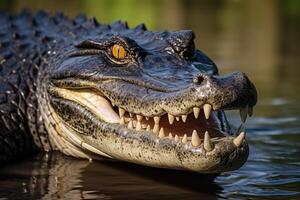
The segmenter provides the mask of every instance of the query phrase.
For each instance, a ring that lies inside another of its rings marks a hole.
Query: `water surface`
[[[247,135],[250,145],[250,154],[248,162],[239,170],[222,174],[214,179],[191,173],[154,169],[116,162],[100,161],[89,162],[64,156],[57,153],[41,154],[0,169],[0,199],[289,199],[293,200],[300,199],[300,54],[299,40],[300,30],[300,4],[293,0],[281,1],[260,1],[256,0],[246,1],[166,1],[63,1],[17,1],[1,1],[0,8],[16,12],[25,6],[35,10],[43,8],[53,11],[62,10],[72,17],[81,11],[91,15],[95,15],[101,21],[109,23],[118,19],[126,19],[132,27],[143,20],[152,30],[173,29],[193,29],[197,37],[196,42],[198,47],[208,54],[218,64],[221,74],[237,71],[245,71],[257,86],[259,97],[259,101],[254,110],[255,116],[247,120]],[[226,113],[234,126],[239,126],[240,120],[236,111]]]

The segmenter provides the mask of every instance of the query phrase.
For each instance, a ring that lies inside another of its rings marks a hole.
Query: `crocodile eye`
[[[119,59],[124,59],[126,57],[127,53],[125,49],[123,49],[125,48],[117,44],[116,44],[114,45],[113,45],[111,49],[112,53],[112,56],[113,54],[114,58]]]

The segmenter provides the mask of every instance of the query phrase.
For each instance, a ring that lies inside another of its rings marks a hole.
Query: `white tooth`
[[[175,141],[178,141],[179,139],[177,133],[174,138]]]
[[[136,128],[136,130],[141,130],[142,126],[141,128],[141,122],[139,121],[137,121]]]
[[[116,104],[112,103],[112,107],[116,106],[114,105]]]
[[[169,139],[172,139],[173,137],[171,131],[169,134]]]
[[[243,142],[243,141],[245,137],[245,132],[242,132],[233,140],[233,144],[234,143],[236,147],[240,147]]]
[[[150,125],[148,123],[146,130],[146,131],[150,131],[151,129]]]
[[[187,142],[187,134],[184,134],[184,135],[182,139],[182,143],[186,144]]]
[[[159,116],[155,116],[154,119],[154,123],[159,125],[160,117]]]
[[[133,117],[133,113],[129,113],[130,117],[132,118]]]
[[[119,108],[119,116],[122,118],[124,116],[125,112],[125,110],[121,108]]]
[[[123,125],[125,124],[125,120],[124,117],[121,117],[120,120],[120,124]]]
[[[132,120],[133,124],[133,128],[135,128],[137,124],[137,121],[136,120]]]
[[[162,127],[159,132],[159,135],[157,135],[161,138],[165,137],[164,133],[164,129]]]
[[[198,117],[200,112],[200,108],[198,107],[194,107],[193,110],[194,115],[197,120]]]
[[[157,124],[155,124],[153,130],[153,132],[157,134],[158,132],[159,134],[159,125]]]
[[[149,117],[145,117],[147,121],[148,119],[149,121]]]
[[[246,108],[241,108],[240,111],[240,117],[242,122],[244,123],[246,121],[248,113],[248,106],[244,107]]]
[[[186,122],[187,118],[187,115],[182,115],[181,118],[182,116],[182,121],[185,122]]]
[[[131,119],[128,124],[128,128],[131,129],[133,129],[133,123]]]
[[[194,147],[196,147],[200,146],[201,142],[201,141],[198,135],[196,130],[193,130],[192,137],[192,141],[191,142]]]
[[[169,124],[173,124],[175,117],[173,115],[169,114],[168,115]]]
[[[248,112],[249,117],[252,117],[253,113],[253,107],[249,107]]]
[[[210,151],[214,150],[213,149],[213,145],[210,140],[210,136],[208,132],[209,131],[206,131],[204,137],[204,149],[209,152]]]
[[[142,121],[143,116],[139,115],[136,115],[138,121]]]
[[[176,118],[176,121],[179,121],[180,119],[178,115]]]
[[[210,104],[206,104],[203,106],[205,118],[208,119],[209,119],[211,113],[212,107]]]

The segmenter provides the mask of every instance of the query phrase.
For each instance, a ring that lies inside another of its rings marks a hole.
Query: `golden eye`
[[[112,54],[115,58],[120,59],[124,59],[126,57],[127,53],[125,49],[123,49],[125,48],[117,44],[116,44],[114,45],[113,45],[111,50],[112,52]]]

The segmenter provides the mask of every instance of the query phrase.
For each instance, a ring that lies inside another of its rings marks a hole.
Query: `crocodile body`
[[[219,75],[216,65],[202,52],[195,49],[193,32],[189,30],[173,32],[151,32],[142,24],[132,29],[128,28],[127,23],[119,22],[109,25],[100,24],[93,18],[87,18],[81,15],[72,20],[61,14],[51,15],[42,11],[33,15],[26,10],[17,15],[1,13],[0,24],[0,164],[40,151],[58,150],[65,154],[77,157],[92,159],[110,158],[155,167],[186,170],[202,173],[216,173],[238,169],[248,158],[248,147],[244,131],[237,133],[228,125],[224,110],[229,109],[237,109],[241,111],[242,122],[251,111],[256,102],[256,89],[245,74],[238,72],[222,76]]]

